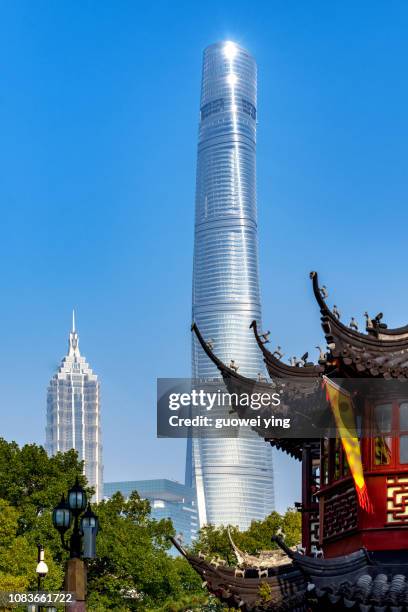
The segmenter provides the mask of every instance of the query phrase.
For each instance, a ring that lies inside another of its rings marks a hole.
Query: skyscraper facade
[[[256,189],[257,68],[254,60],[246,50],[231,42],[222,42],[210,46],[204,51],[201,98],[197,168],[192,316],[204,337],[212,340],[215,354],[227,364],[233,359],[242,374],[255,378],[263,369],[263,362],[249,327],[254,318],[260,323],[261,313],[258,272]],[[272,449],[252,432],[241,432],[237,439],[197,438],[188,441],[186,471],[186,484],[193,483],[196,488],[200,524],[234,524],[245,530],[253,519],[262,519],[274,509]],[[218,378],[219,373],[193,338],[193,378]]]
[[[198,521],[194,490],[181,483],[165,479],[155,479],[151,480],[127,481],[104,483],[104,498],[110,498],[115,492],[120,492],[127,499],[134,490],[138,492],[141,498],[149,500],[151,508],[151,517],[158,520],[167,518],[171,519],[176,533],[182,537],[182,542],[186,545],[191,545],[197,537],[198,527]],[[174,553],[175,549],[170,549],[170,554]]]
[[[100,416],[100,387],[97,375],[92,371],[84,356],[80,355],[78,334],[75,327],[75,317],[73,312],[72,330],[69,335],[68,353],[63,359],[59,368],[49,383],[47,400],[46,450],[51,455],[73,449],[77,451],[79,459],[84,461],[84,471],[89,485],[93,487],[95,492],[93,501],[101,501],[103,494],[103,475],[101,429]]]

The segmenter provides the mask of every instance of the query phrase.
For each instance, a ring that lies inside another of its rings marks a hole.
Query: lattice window
[[[319,513],[317,512],[315,513],[311,513],[310,516],[310,541],[311,545],[319,545]]]
[[[354,486],[341,493],[334,493],[332,496],[324,498],[323,513],[323,536],[325,540],[332,537],[349,532],[357,528],[357,519],[358,515],[357,504],[357,500]]]
[[[408,476],[391,476],[387,478],[387,524],[403,523],[408,525]]]

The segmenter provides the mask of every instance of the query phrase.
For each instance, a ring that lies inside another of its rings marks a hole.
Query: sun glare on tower
[[[227,41],[223,49],[225,55],[227,59],[232,60],[233,60],[235,56],[237,53],[237,47],[235,43],[231,41]]]
[[[227,83],[228,81],[229,85],[234,86],[237,82],[238,78],[236,74],[232,73],[229,73],[227,76]]]

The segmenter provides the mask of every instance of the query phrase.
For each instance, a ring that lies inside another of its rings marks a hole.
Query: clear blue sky
[[[204,2],[4,1],[0,2],[0,122],[1,284],[0,317],[3,337],[0,361],[2,436],[22,442],[44,440],[46,385],[65,351],[72,307],[76,306],[81,348],[102,380],[105,480],[161,477],[184,478],[184,441],[155,440],[155,378],[190,375],[190,315],[196,146],[202,49],[219,39],[234,39],[255,55],[259,68],[258,187],[261,278],[264,322],[287,355],[302,353],[321,341],[318,311],[312,299],[308,271],[318,269],[342,312],[347,316],[384,310],[386,322],[397,325],[408,321],[406,274],[407,245],[408,57],[408,5],[404,2],[365,2],[211,1]],[[277,498],[280,509],[298,497],[295,470],[277,457]]]

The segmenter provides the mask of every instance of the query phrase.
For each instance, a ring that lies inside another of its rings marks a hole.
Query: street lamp
[[[83,534],[83,554],[85,558],[95,558],[96,554],[96,536],[99,530],[99,522],[98,518],[92,510],[89,503],[86,512],[82,515],[81,522],[81,530]]]
[[[41,581],[45,578],[48,573],[48,567],[44,560],[44,547],[40,544],[36,547],[38,548],[37,565],[36,569],[37,577],[38,591],[41,591]]]
[[[96,537],[99,527],[98,517],[92,511],[85,492],[77,477],[74,485],[69,489],[66,499],[63,494],[61,500],[54,509],[52,515],[52,521],[55,528],[59,531],[63,548],[69,552],[69,558],[66,568],[64,585],[67,592],[73,592],[75,596],[75,610],[85,610],[86,588],[86,567],[83,559],[96,558]],[[73,521],[73,525],[68,545],[65,538],[65,534],[72,526]]]
[[[77,477],[74,486],[69,489],[66,501],[64,494],[59,504],[54,508],[52,518],[54,527],[59,531],[63,548],[70,553],[70,558],[95,558],[96,535],[98,531],[99,525],[98,517],[92,511],[90,505],[87,500],[87,496]],[[74,518],[74,524],[69,545],[65,541],[64,537],[66,532],[71,526],[72,518]],[[84,547],[82,546],[84,538]]]
[[[67,503],[63,493],[60,503],[54,508],[52,517],[53,525],[60,533],[62,536],[68,530],[71,525],[72,516],[71,511]]]
[[[87,506],[87,498],[86,493],[82,487],[79,483],[78,477],[77,477],[74,485],[68,492],[68,505],[74,516],[78,516],[84,511]]]
[[[38,550],[36,571],[37,575],[37,588],[38,592],[41,592],[42,581],[48,573],[48,567],[44,560],[44,547],[40,544],[38,544],[37,547]],[[37,607],[33,608],[40,612],[44,609],[41,605]]]

